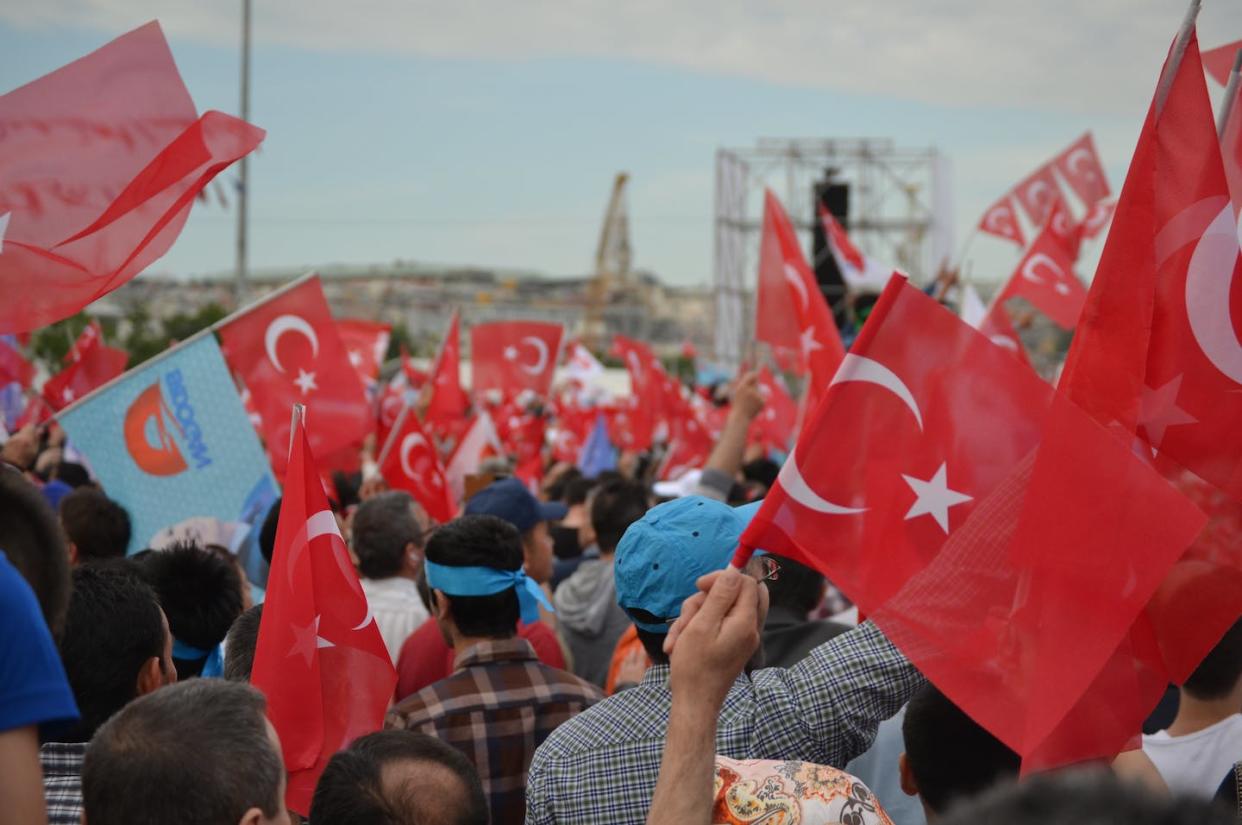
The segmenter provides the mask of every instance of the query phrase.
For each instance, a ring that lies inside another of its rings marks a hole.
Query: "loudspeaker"
[[[842,225],[848,227],[850,191],[850,185],[835,180],[835,170],[829,169],[822,180],[816,182],[813,187],[812,221],[812,264],[818,284],[834,314],[839,327],[845,322],[844,300],[846,293],[846,286],[835,260],[828,249],[826,234],[820,215],[821,206],[834,216]]]

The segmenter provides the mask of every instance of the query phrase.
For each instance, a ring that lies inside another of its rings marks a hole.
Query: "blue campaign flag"
[[[114,382],[56,416],[75,446],[85,455],[107,494],[129,510],[133,528],[129,554],[145,548],[157,532],[193,517],[210,517],[239,528],[237,535],[258,531],[268,508],[278,493],[265,453],[243,407],[216,340],[209,332],[128,372]]]
[[[591,479],[597,477],[601,472],[616,469],[617,454],[615,448],[609,439],[604,415],[600,413],[579,455],[578,462],[578,467],[586,478]]]

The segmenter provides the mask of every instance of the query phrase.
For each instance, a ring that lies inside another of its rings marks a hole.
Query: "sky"
[[[714,152],[719,147],[747,147],[761,137],[887,137],[907,147],[935,146],[952,161],[953,218],[960,240],[999,195],[1086,130],[1093,130],[1115,192],[1119,189],[1165,54],[1185,12],[1182,0],[832,0],[629,0],[557,0],[428,2],[404,0],[255,0],[251,120],[269,133],[251,166],[251,267],[256,268],[409,261],[528,269],[559,276],[589,273],[613,175],[626,169],[634,264],[678,285],[709,284],[711,279]],[[240,0],[41,0],[0,4],[0,94],[36,78],[154,18],[160,21],[198,109],[238,110]],[[214,204],[196,207],[179,241],[151,271],[189,276],[233,268],[235,215]],[[1205,0],[1198,28],[1203,49],[1242,38],[1242,5],[1234,0]],[[971,245],[974,272],[1004,277],[1020,253],[1002,241],[982,238]],[[1084,251],[1083,274],[1089,276],[1099,244]]]

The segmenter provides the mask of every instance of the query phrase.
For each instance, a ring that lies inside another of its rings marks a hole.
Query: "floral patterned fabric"
[[[713,825],[824,825],[829,822],[847,825],[894,825],[869,788],[855,777],[834,768],[801,761],[736,760],[718,756],[716,760],[713,815]]]

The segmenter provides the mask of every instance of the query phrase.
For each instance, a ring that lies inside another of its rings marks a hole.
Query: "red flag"
[[[405,407],[392,434],[386,443],[379,465],[381,474],[392,489],[405,490],[418,501],[430,518],[439,523],[450,521],[455,515],[454,503],[445,474],[434,445],[422,427],[412,409]]]
[[[998,298],[999,303],[1016,296],[1024,297],[1057,324],[1067,329],[1074,329],[1086,297],[1086,289],[1073,271],[1070,257],[1049,229],[1045,229],[1034,240]]]
[[[986,336],[995,344],[1011,352],[1025,364],[1030,364],[1024,347],[1001,301],[994,302],[991,307],[985,306],[973,286],[968,283],[963,288],[960,315],[963,321]]]
[[[1242,206],[1242,84],[1238,84],[1221,137],[1221,150],[1223,163],[1231,197],[1235,205]]]
[[[1242,48],[1242,39],[1202,52],[1202,63],[1205,70],[1220,86],[1227,86],[1229,78],[1238,50]]]
[[[91,320],[80,334],[64,357],[63,361],[66,365],[78,362],[90,348],[102,340],[102,330],[97,320]]]
[[[1089,209],[1080,223],[1082,238],[1091,239],[1097,236],[1108,226],[1116,207],[1116,201],[1100,201]]]
[[[372,321],[357,319],[343,319],[336,322],[337,331],[350,363],[368,391],[375,385],[388,348],[391,332],[391,325]]]
[[[1034,226],[1042,226],[1046,221],[1060,193],[1052,168],[1052,163],[1042,166],[1015,187],[1012,192]]]
[[[1045,228],[1062,248],[1071,262],[1078,259],[1083,233],[1083,227],[1081,223],[1074,223],[1068,205],[1063,197],[1058,199],[1050,214]]]
[[[1010,195],[1006,194],[986,210],[977,228],[984,232],[1016,243],[1020,246],[1025,246],[1025,237],[1021,229],[1020,222],[1014,208]]]
[[[258,146],[265,132],[220,112],[207,112],[200,118],[178,72],[158,23],[153,22],[54,72],[0,97],[0,121],[7,126],[0,140],[0,293],[24,296],[22,301],[0,301],[0,332],[31,330],[66,317],[133,278],[165,253],[180,233],[197,193],[223,169]]]
[[[1109,196],[1110,190],[1104,169],[1097,153],[1091,133],[1087,132],[1056,157],[1053,162],[1056,168],[1074,193],[1089,207]]]
[[[379,730],[396,684],[396,674],[328,503],[316,468],[306,430],[299,419],[295,425],[267,592],[255,652],[251,683],[267,696],[268,716],[279,735],[288,774],[287,807],[304,815],[308,812],[315,784],[330,757],[360,736]]]
[[[760,443],[767,449],[787,451],[794,436],[798,413],[797,405],[785,387],[767,368],[763,367],[759,374],[759,390],[764,399],[764,407],[751,425],[749,439]]]
[[[4,341],[0,339],[0,388],[16,381],[24,390],[30,386],[35,374],[35,367],[23,357],[21,353]]]
[[[46,381],[43,387],[42,396],[51,408],[58,411],[123,373],[129,356],[125,351],[104,345],[100,336],[91,337],[89,344],[82,349],[77,360]]]
[[[519,321],[481,323],[471,329],[473,377],[473,390],[477,394],[496,388],[506,395],[514,395],[528,388],[540,396],[546,396],[550,388],[558,358],[564,328],[559,324]]]
[[[904,280],[894,279],[881,298],[741,542],[745,548],[759,547],[809,563],[831,577],[950,698],[1023,756],[1037,751],[1101,667],[1162,575],[1201,523],[1195,510],[1121,445],[1068,402],[1052,410],[1054,390]],[[1101,504],[1094,492],[1107,484],[1114,494]]]
[[[456,310],[452,316],[431,371],[432,395],[425,417],[428,426],[435,429],[436,425],[464,418],[469,408],[469,398],[460,385],[460,315]]]
[[[614,338],[613,351],[624,360],[631,380],[631,399],[623,406],[619,406],[609,418],[610,440],[622,449],[640,451],[649,449],[652,445],[658,417],[664,412],[664,373],[659,361],[649,346],[644,343],[617,334]]]
[[[372,426],[370,409],[356,371],[351,366],[324,297],[318,276],[312,277],[294,287],[265,298],[219,328],[223,354],[231,369],[246,383],[263,424],[262,432],[274,470],[283,476],[289,436],[289,410],[295,402],[307,405],[307,435],[314,450],[326,456],[365,438]]]
[[[884,265],[855,246],[845,230],[833,215],[820,203],[818,207],[819,218],[823,226],[828,247],[846,284],[853,289],[882,290],[893,271],[893,267]]]
[[[464,498],[466,477],[478,473],[482,463],[487,457],[503,455],[503,448],[499,441],[493,421],[489,413],[483,410],[471,420],[468,428],[455,448],[447,463],[446,475],[455,502],[462,502]]]

